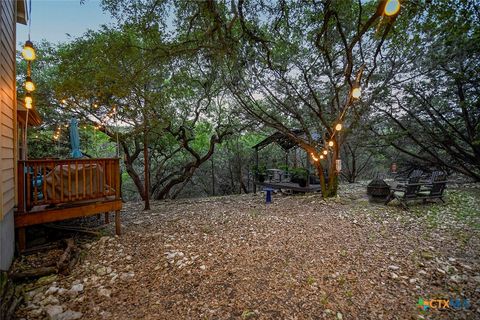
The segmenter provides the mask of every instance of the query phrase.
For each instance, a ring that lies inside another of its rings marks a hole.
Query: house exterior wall
[[[13,214],[16,194],[15,190],[16,183],[15,179],[16,157],[16,152],[15,148],[16,140],[16,84],[15,79],[16,75],[15,64],[16,24],[16,0],[0,0],[0,270],[7,270],[12,262],[14,251],[14,218]]]

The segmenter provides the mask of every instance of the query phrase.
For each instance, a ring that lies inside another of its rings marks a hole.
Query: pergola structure
[[[285,163],[288,168],[288,163],[289,151],[292,149],[298,148],[298,144],[295,140],[281,132],[277,131],[255,145],[251,148],[255,149],[255,167],[258,171],[259,163],[259,151],[271,144],[275,143],[281,147],[285,152]],[[320,191],[320,185],[310,185],[309,180],[311,179],[307,179],[307,187],[301,187],[297,184],[288,182],[261,182],[254,180],[254,192],[258,191],[256,190],[258,185],[260,185],[276,189],[288,189],[296,191],[305,192]],[[300,129],[295,129],[291,132],[300,138],[305,136],[305,132]],[[316,140],[320,140],[320,135],[317,133],[313,133],[312,138]],[[308,160],[307,165],[308,167]]]

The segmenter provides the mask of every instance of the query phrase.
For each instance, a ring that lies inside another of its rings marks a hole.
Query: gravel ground
[[[25,286],[27,302],[18,310],[17,317],[28,319],[274,319],[480,319],[480,233],[479,194],[451,191],[451,198],[467,204],[474,214],[460,214],[456,200],[444,205],[414,205],[410,211],[403,211],[393,203],[387,207],[368,203],[363,196],[364,188],[359,185],[342,189],[342,197],[326,202],[317,194],[301,196],[274,195],[274,202],[267,207],[261,194],[158,202],[154,202],[150,212],[142,211],[142,203],[126,203],[122,213],[123,235],[119,237],[106,236],[84,244],[80,262],[68,276],[55,276]],[[463,310],[422,310],[416,305],[420,299],[468,299],[470,306]]]

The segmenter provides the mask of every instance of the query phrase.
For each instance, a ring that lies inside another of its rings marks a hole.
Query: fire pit
[[[390,187],[384,180],[380,179],[374,179],[368,184],[367,189],[367,195],[369,196],[369,200],[373,202],[381,202],[385,201],[387,197],[390,193]]]

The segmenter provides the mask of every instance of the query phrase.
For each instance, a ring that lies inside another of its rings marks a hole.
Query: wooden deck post
[[[109,224],[110,223],[109,218],[109,212],[105,212],[105,224]]]
[[[26,248],[26,228],[24,227],[17,229],[18,233],[18,244],[19,252],[23,252]]]
[[[18,195],[18,199],[17,212],[20,213],[25,213],[25,187],[24,189],[25,183],[25,175],[24,177],[25,167],[24,162],[20,161],[18,163],[17,169],[18,185],[17,189]]]
[[[117,235],[121,235],[121,223],[120,214],[120,210],[116,210],[118,211],[115,211],[115,227],[116,233]]]

